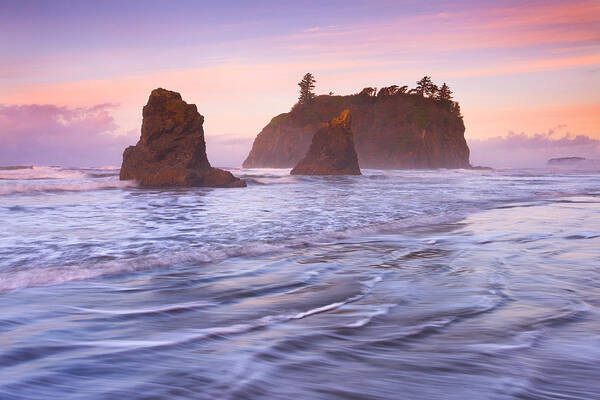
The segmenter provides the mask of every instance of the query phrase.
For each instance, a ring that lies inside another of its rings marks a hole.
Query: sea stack
[[[240,187],[245,187],[246,183],[229,172],[211,167],[207,158],[203,127],[204,118],[197,110],[196,105],[184,102],[179,93],[159,88],[152,91],[147,104],[143,107],[143,119],[140,139],[136,145],[125,148],[120,174],[120,180],[136,180],[142,186],[154,186],[158,187],[173,186]]]
[[[328,124],[317,131],[314,135],[307,153],[292,170],[290,174],[297,175],[361,175],[357,156],[354,145],[353,134],[351,130],[351,115],[349,110],[344,110],[338,117],[331,120]]]
[[[394,169],[470,168],[468,146],[464,136],[465,126],[457,103],[400,91],[391,95],[385,87],[375,96],[373,88],[365,88],[357,95],[318,95],[309,105],[295,105],[290,112],[275,116],[256,137],[249,155],[242,165],[246,168],[292,168],[304,157],[310,145],[313,134],[327,124],[331,119],[347,109],[351,112],[355,148],[361,168]]]

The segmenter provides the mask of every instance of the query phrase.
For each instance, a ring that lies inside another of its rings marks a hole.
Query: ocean
[[[144,189],[118,179],[119,168],[2,167],[0,175],[0,399],[600,399],[600,172],[564,170],[465,170],[395,171],[363,170],[363,176],[314,177],[290,176],[287,169],[230,169],[234,174],[247,180],[247,189]]]

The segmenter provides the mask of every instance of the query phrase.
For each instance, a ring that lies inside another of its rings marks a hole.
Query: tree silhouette
[[[434,84],[433,83],[430,76],[426,76],[421,79],[422,80],[417,81],[417,85],[415,89],[414,88],[415,93],[419,95],[424,97],[426,93],[427,94],[430,94],[433,89]]]
[[[300,87],[299,104],[307,104],[311,103],[314,99],[315,95],[313,91],[315,87],[315,83],[316,81],[314,77],[311,73],[306,73],[303,78],[298,84]]]
[[[365,87],[367,88],[363,88],[359,95],[364,96],[375,96],[377,92],[377,88],[369,87]]]
[[[382,87],[379,91],[377,95],[378,97],[387,96],[393,96],[397,94],[398,92],[399,87],[396,85],[391,85],[393,86],[386,87]]]
[[[440,89],[439,88],[437,85],[432,83],[427,89],[425,92],[426,96],[430,98],[437,98],[438,93]]]
[[[455,115],[462,118],[462,116],[460,106],[458,102],[451,102],[451,112]]]
[[[444,82],[442,86],[439,90],[437,94],[437,99],[445,103],[446,102],[450,102],[452,99],[452,92],[447,84]]]

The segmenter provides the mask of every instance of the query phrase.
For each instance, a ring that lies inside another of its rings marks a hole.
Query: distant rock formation
[[[600,159],[590,159],[582,157],[564,157],[560,158],[553,158],[547,161],[547,166],[549,167],[563,169],[568,169],[584,171],[600,171]]]
[[[136,180],[143,186],[196,186],[219,187],[245,187],[245,182],[235,177],[229,172],[211,167],[207,158],[203,127],[204,117],[198,113],[196,105],[184,102],[179,93],[160,88],[152,91],[147,104],[143,109],[143,119],[140,139],[136,145],[125,148],[120,174],[120,180]]]
[[[574,165],[579,164],[586,161],[586,158],[580,157],[563,157],[561,158],[553,158],[548,160],[547,164],[551,166],[554,165],[560,166],[565,165]]]
[[[434,99],[413,94],[381,95],[374,96],[367,93],[343,96],[325,95],[317,96],[310,105],[296,106],[288,113],[278,115],[259,133],[243,166],[247,168],[291,168],[306,154],[314,133],[325,125],[333,117],[340,114],[342,110],[349,109],[353,117],[352,128],[356,150],[361,168],[396,169],[419,168],[469,168],[469,149],[464,137],[465,128],[462,117],[448,105]]]
[[[344,110],[339,117],[333,119],[325,126],[319,129],[313,136],[312,141],[306,154],[302,160],[292,169],[291,174],[296,175],[361,175],[357,155],[354,146],[353,134],[351,130],[351,115],[349,110]]]

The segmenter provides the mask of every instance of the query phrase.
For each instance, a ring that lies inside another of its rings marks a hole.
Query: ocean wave
[[[289,184],[296,183],[300,180],[298,177],[290,175],[280,176],[270,176],[256,176],[250,177],[246,176],[242,176],[242,179],[246,180],[247,183],[254,184],[262,185],[281,184]]]
[[[359,319],[349,324],[345,325],[346,328],[361,328],[369,324],[375,317],[387,315],[391,309],[397,306],[397,304],[380,304],[370,307],[373,309],[365,315],[358,318]]]
[[[72,191],[87,191],[103,189],[111,189],[129,187],[134,187],[137,185],[132,181],[105,180],[96,182],[91,181],[67,182],[63,181],[38,183],[0,183],[0,195],[22,194],[41,193],[65,192]]]
[[[145,316],[169,313],[175,313],[192,310],[200,309],[216,305],[216,303],[203,301],[194,301],[192,302],[180,303],[172,305],[168,305],[149,308],[125,309],[121,309],[117,310],[80,307],[73,307],[75,310],[93,314],[97,314],[120,317],[128,317]]]
[[[0,171],[7,171],[16,170],[27,169],[31,169],[35,168],[32,166],[16,165],[14,166],[0,166]]]
[[[296,250],[308,247],[325,245],[333,243],[342,239],[359,238],[380,233],[395,232],[409,228],[449,222],[457,220],[457,216],[439,216],[435,217],[416,217],[390,223],[354,228],[341,231],[324,232],[272,243],[262,242],[252,242],[241,245],[217,249],[191,249],[175,251],[164,251],[151,255],[143,255],[106,261],[87,262],[79,264],[47,266],[41,267],[29,266],[17,271],[0,271],[0,292],[22,289],[29,287],[54,285],[74,281],[78,281],[96,278],[104,276],[111,276],[169,267],[189,263],[213,263],[236,257],[257,256]]]
[[[464,197],[458,202],[451,196],[439,205],[425,194],[416,198],[411,192],[401,192],[394,200],[406,198],[406,202],[397,201],[394,207],[379,204],[382,199],[390,200],[382,186],[368,183],[357,187],[371,203],[365,203],[365,212],[355,207],[356,201],[346,201],[346,194],[354,191],[330,191],[324,184],[317,189],[332,196],[321,197],[319,192],[310,197],[298,197],[294,194],[287,198],[293,205],[292,212],[283,219],[274,207],[284,206],[278,203],[271,206],[273,214],[263,214],[255,211],[263,207],[261,197],[255,195],[264,188],[250,188],[244,193],[249,199],[251,219],[244,220],[244,200],[238,205],[219,208],[218,199],[231,193],[226,191],[214,191],[214,195],[201,198],[194,196],[172,196],[163,192],[139,191],[141,202],[147,201],[149,215],[161,224],[168,220],[167,231],[160,231],[159,237],[146,230],[132,231],[132,237],[147,236],[164,244],[163,232],[179,244],[192,243],[196,246],[203,242],[202,248],[190,247],[180,250],[159,251],[154,255],[134,255],[130,252],[123,252],[114,260],[82,261],[66,254],[61,265],[55,259],[19,266],[20,270],[0,272],[0,291],[43,285],[50,285],[105,276],[173,266],[187,262],[198,263],[217,262],[234,257],[255,256],[270,253],[290,251],[307,247],[325,245],[346,240],[360,240],[384,233],[401,233],[409,229],[424,227],[434,227],[455,223],[474,212],[499,207],[504,204],[586,194],[588,184],[562,192],[562,187],[555,182],[547,189],[543,187],[539,189],[498,191],[488,195]],[[29,194],[110,189],[136,186],[133,181],[120,181],[115,178],[106,177],[97,179],[15,182],[0,182],[0,195]],[[278,171],[278,174],[252,174],[267,179],[280,180],[299,179],[299,184],[294,186],[307,193],[316,189],[309,178],[291,176]],[[210,234],[200,238],[185,221],[201,221],[197,217],[215,224]],[[331,209],[309,223],[305,223],[316,201],[331,200]],[[23,212],[17,195],[9,198],[16,203],[5,208],[10,212]],[[236,215],[236,220],[225,219],[222,227],[214,215]],[[74,170],[82,174],[99,173],[98,169]],[[273,197],[286,196],[287,190],[272,191]],[[262,226],[280,224],[272,233]],[[176,225],[181,230],[175,233],[169,230]],[[437,186],[431,184],[432,192],[436,194]],[[231,238],[231,242],[225,244],[224,237]],[[55,167],[39,167],[46,169],[61,170]],[[399,179],[393,184],[401,184],[405,180]],[[305,203],[293,204],[296,199]],[[117,243],[115,248],[121,248],[122,243]],[[333,190],[339,189],[332,182]],[[169,207],[162,207],[163,200]],[[48,205],[43,198],[40,203]],[[224,214],[215,214],[216,209]],[[61,232],[68,236],[70,231]],[[416,257],[424,256],[417,252]],[[252,203],[257,197],[259,202]],[[414,172],[418,175],[425,172]]]
[[[6,169],[0,170],[0,179],[5,180],[36,180],[59,179],[81,179],[86,177],[86,172],[78,169],[63,168],[59,167],[35,166],[30,167]]]
[[[379,276],[372,279],[360,282],[362,286],[360,292],[339,301],[318,306],[301,311],[294,311],[278,314],[266,315],[248,322],[200,329],[191,329],[183,334],[179,334],[175,337],[165,337],[161,335],[157,337],[143,340],[105,340],[76,342],[72,345],[95,346],[113,350],[117,352],[181,345],[190,342],[232,335],[241,334],[264,328],[268,326],[306,318],[311,316],[336,310],[362,299],[370,293],[376,283],[383,279]],[[166,308],[178,310],[193,307],[206,307],[208,303],[194,304],[185,303],[172,305]],[[101,310],[81,308],[84,312],[113,315],[121,315],[121,311]],[[131,310],[125,315],[129,316],[150,311],[145,309],[139,311]],[[161,309],[156,309],[156,313],[165,312]]]
[[[9,166],[7,167],[0,167],[0,180],[37,180],[60,179],[74,179],[97,178],[119,175],[120,168],[111,166],[99,167],[73,168],[45,166]]]
[[[90,167],[84,168],[82,169],[97,170],[120,170],[120,167],[118,166],[102,166],[98,167]]]
[[[115,171],[117,172],[112,172],[96,173],[88,172],[87,175],[88,177],[93,178],[99,178],[114,177],[119,176],[119,171]]]
[[[167,267],[189,262],[204,263],[221,261],[228,258],[245,255],[258,255],[276,251],[286,247],[259,243],[253,245],[242,246],[234,249],[220,249],[209,251],[191,249],[186,251],[170,252],[162,252],[152,255],[146,255],[129,258],[122,258],[110,261],[92,262],[63,266],[47,266],[40,268],[34,266],[16,271],[0,271],[0,292],[36,286],[44,286],[74,281],[90,279],[102,276],[109,276]]]

